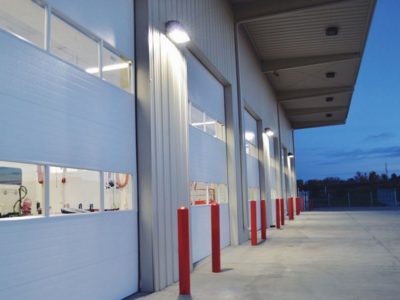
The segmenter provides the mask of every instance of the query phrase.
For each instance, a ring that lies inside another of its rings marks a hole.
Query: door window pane
[[[102,70],[103,74],[103,78],[107,81],[128,92],[131,92],[131,61],[123,58],[115,53],[104,47],[103,50],[103,66]]]
[[[44,185],[44,167],[31,164],[25,164],[0,161],[0,218],[15,217],[40,215],[43,214],[44,192],[43,183]]]
[[[108,172],[105,172],[104,183],[104,202],[105,200],[104,207],[105,211],[109,211],[128,210],[132,209],[132,176],[129,174],[124,174]]]
[[[208,183],[193,181],[191,185],[190,192],[191,205],[202,205],[216,203],[228,203],[227,190],[227,184]]]
[[[55,15],[52,15],[51,20],[51,52],[62,59],[87,71],[98,67],[98,43],[63,20]],[[91,72],[94,74],[98,76],[98,72]]]
[[[99,211],[100,205],[100,177],[99,172],[79,169],[52,167],[50,167],[50,214],[55,215],[60,214],[86,213]]]
[[[44,44],[45,12],[43,8],[31,0],[0,0],[0,28],[15,34],[41,48],[44,48]]]

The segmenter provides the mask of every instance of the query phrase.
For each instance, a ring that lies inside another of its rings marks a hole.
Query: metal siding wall
[[[151,33],[151,42],[154,46],[151,59],[152,83],[152,136],[151,136],[154,149],[153,166],[154,209],[153,214],[154,233],[153,241],[155,272],[155,286],[157,290],[164,287],[178,279],[177,260],[177,228],[176,211],[178,207],[183,205],[187,206],[189,201],[188,188],[189,187],[187,157],[187,99],[186,76],[186,63],[181,54],[162,33],[155,29]]]
[[[3,160],[44,163],[91,169],[135,173],[136,169],[135,144],[135,111],[134,96],[110,84],[60,60],[53,56],[5,32],[0,30],[0,42],[2,49],[0,64],[5,72],[0,72],[0,110],[2,114],[0,123],[2,128],[9,128],[1,132],[0,147],[0,158]]]
[[[262,124],[262,128],[270,127],[275,133],[275,137],[278,136],[278,129],[277,102],[275,94],[270,84],[265,76],[261,71],[260,64],[249,41],[242,30],[239,30],[238,39],[239,46],[241,89],[241,96],[243,100],[243,105],[242,110],[244,110],[244,105],[252,111],[256,113]],[[265,193],[268,205],[267,211],[271,221],[275,207],[274,204],[275,197],[281,197],[281,186],[280,181],[281,171],[279,158],[279,154],[273,151],[273,138],[268,138],[268,143],[264,142],[264,155],[262,158],[264,162],[265,185],[266,189]],[[281,111],[281,127],[284,122],[285,128],[280,130],[283,134],[282,142],[285,143],[290,140],[286,132],[291,128]]]
[[[158,290],[177,280],[178,276],[177,261],[176,210],[180,205],[189,205],[189,198],[188,151],[186,63],[180,51],[163,35],[166,21],[176,19],[182,22],[189,30],[192,40],[207,58],[232,85],[232,101],[236,103],[236,85],[233,19],[228,1],[201,0],[149,0],[150,31],[149,40],[150,53],[151,103],[152,110],[151,121],[152,160],[153,194],[153,235],[154,283],[154,289]],[[228,193],[233,202],[237,198],[230,196],[236,192],[236,183]]]

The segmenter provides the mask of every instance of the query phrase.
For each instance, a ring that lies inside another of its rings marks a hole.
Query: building
[[[1,240],[0,299],[120,299],[139,291],[157,291],[178,280],[177,226],[176,213],[179,206],[190,206],[192,263],[210,255],[209,204],[214,201],[221,204],[222,247],[243,243],[249,239],[249,200],[254,200],[267,199],[268,225],[274,225],[274,198],[296,197],[295,152],[293,131],[297,129],[345,123],[375,4],[374,0],[243,1],[211,0],[113,0],[45,0],[3,0],[0,9],[1,80],[0,97],[1,124],[0,155],[0,234]],[[190,42],[179,44],[166,33],[175,26],[188,32]]]

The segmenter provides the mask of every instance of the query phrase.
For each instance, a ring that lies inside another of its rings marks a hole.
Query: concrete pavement
[[[222,251],[222,273],[216,274],[211,273],[211,267],[209,258],[197,265],[191,277],[192,296],[179,297],[178,285],[175,284],[157,293],[152,294],[139,298],[144,300],[163,299],[247,299],[306,300],[315,299],[328,300],[333,299],[400,300],[400,211],[378,211],[316,211],[303,213],[292,221],[287,221],[283,230],[269,229],[267,241],[254,248],[249,243],[235,247],[228,247]]]

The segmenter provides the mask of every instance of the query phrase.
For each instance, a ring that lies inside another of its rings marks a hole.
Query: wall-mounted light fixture
[[[288,152],[288,156],[287,154],[288,158],[293,158],[294,156],[294,154],[290,152]]]
[[[173,20],[169,20],[171,21],[166,22],[166,34],[173,42],[177,44],[181,44],[186,43],[190,41],[190,38],[186,29],[179,21]]]
[[[274,134],[273,130],[270,128],[265,128],[264,130],[265,134],[269,137],[272,137]]]

